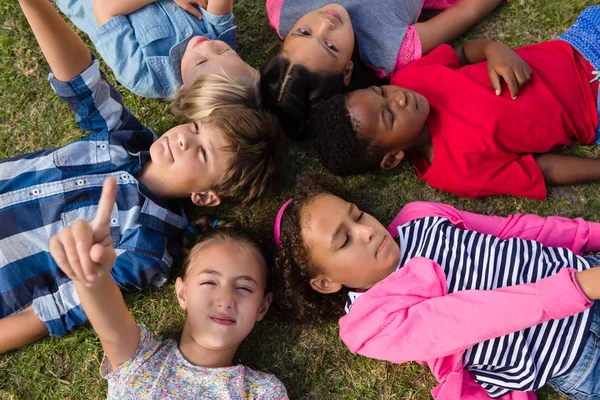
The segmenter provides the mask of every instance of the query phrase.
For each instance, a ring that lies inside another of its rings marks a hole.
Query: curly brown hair
[[[217,220],[203,215],[190,224],[192,230],[186,230],[183,236],[182,245],[182,254],[183,260],[181,270],[181,276],[184,281],[190,268],[190,264],[199,252],[207,246],[218,241],[224,241],[235,244],[238,248],[243,248],[249,251],[259,261],[262,266],[265,279],[265,286],[264,290],[265,294],[270,292],[270,270],[264,250],[259,242],[235,224],[221,220]]]
[[[281,246],[277,249],[276,266],[276,273],[279,282],[278,289],[282,292],[279,296],[281,308],[286,309],[300,321],[317,323],[334,321],[340,317],[347,294],[346,288],[335,294],[321,294],[312,289],[309,283],[312,278],[323,272],[311,259],[309,249],[302,236],[302,226],[301,213],[304,207],[310,205],[318,195],[329,194],[348,199],[348,194],[342,185],[337,181],[330,177],[314,173],[309,173],[301,178],[291,196],[293,200],[287,207],[282,215],[280,231]]]

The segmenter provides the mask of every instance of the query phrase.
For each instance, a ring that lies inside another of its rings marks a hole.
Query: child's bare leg
[[[544,154],[534,155],[534,158],[541,170],[547,185],[568,185],[600,181],[600,159],[589,158],[565,155],[553,154],[548,153]]]
[[[0,354],[11,350],[16,349],[48,335],[48,330],[46,326],[35,314],[32,305],[24,310],[14,315],[0,319]]]

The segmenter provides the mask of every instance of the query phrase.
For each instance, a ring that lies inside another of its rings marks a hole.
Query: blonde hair
[[[172,112],[181,123],[200,120],[208,116],[216,109],[223,107],[243,107],[257,110],[261,107],[260,96],[260,75],[255,69],[253,76],[249,81],[244,81],[236,79],[231,79],[217,74],[199,75],[190,88],[185,88],[181,89],[171,98],[172,108]]]

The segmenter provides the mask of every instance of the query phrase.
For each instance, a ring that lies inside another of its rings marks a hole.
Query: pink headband
[[[275,242],[278,247],[281,247],[281,241],[280,237],[281,229],[281,220],[284,212],[288,205],[292,202],[293,198],[291,198],[285,202],[281,207],[277,213],[274,225],[274,236]]]

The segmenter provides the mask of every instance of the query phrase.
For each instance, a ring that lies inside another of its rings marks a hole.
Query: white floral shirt
[[[163,340],[150,332],[145,327],[140,325],[140,343],[133,357],[112,372],[109,360],[104,356],[101,367],[101,374],[108,382],[108,399],[217,399],[221,400],[254,399],[283,400],[288,398],[284,385],[273,375],[253,370],[242,365],[223,368],[208,368],[196,366],[187,361],[179,351],[177,342],[171,339]]]

